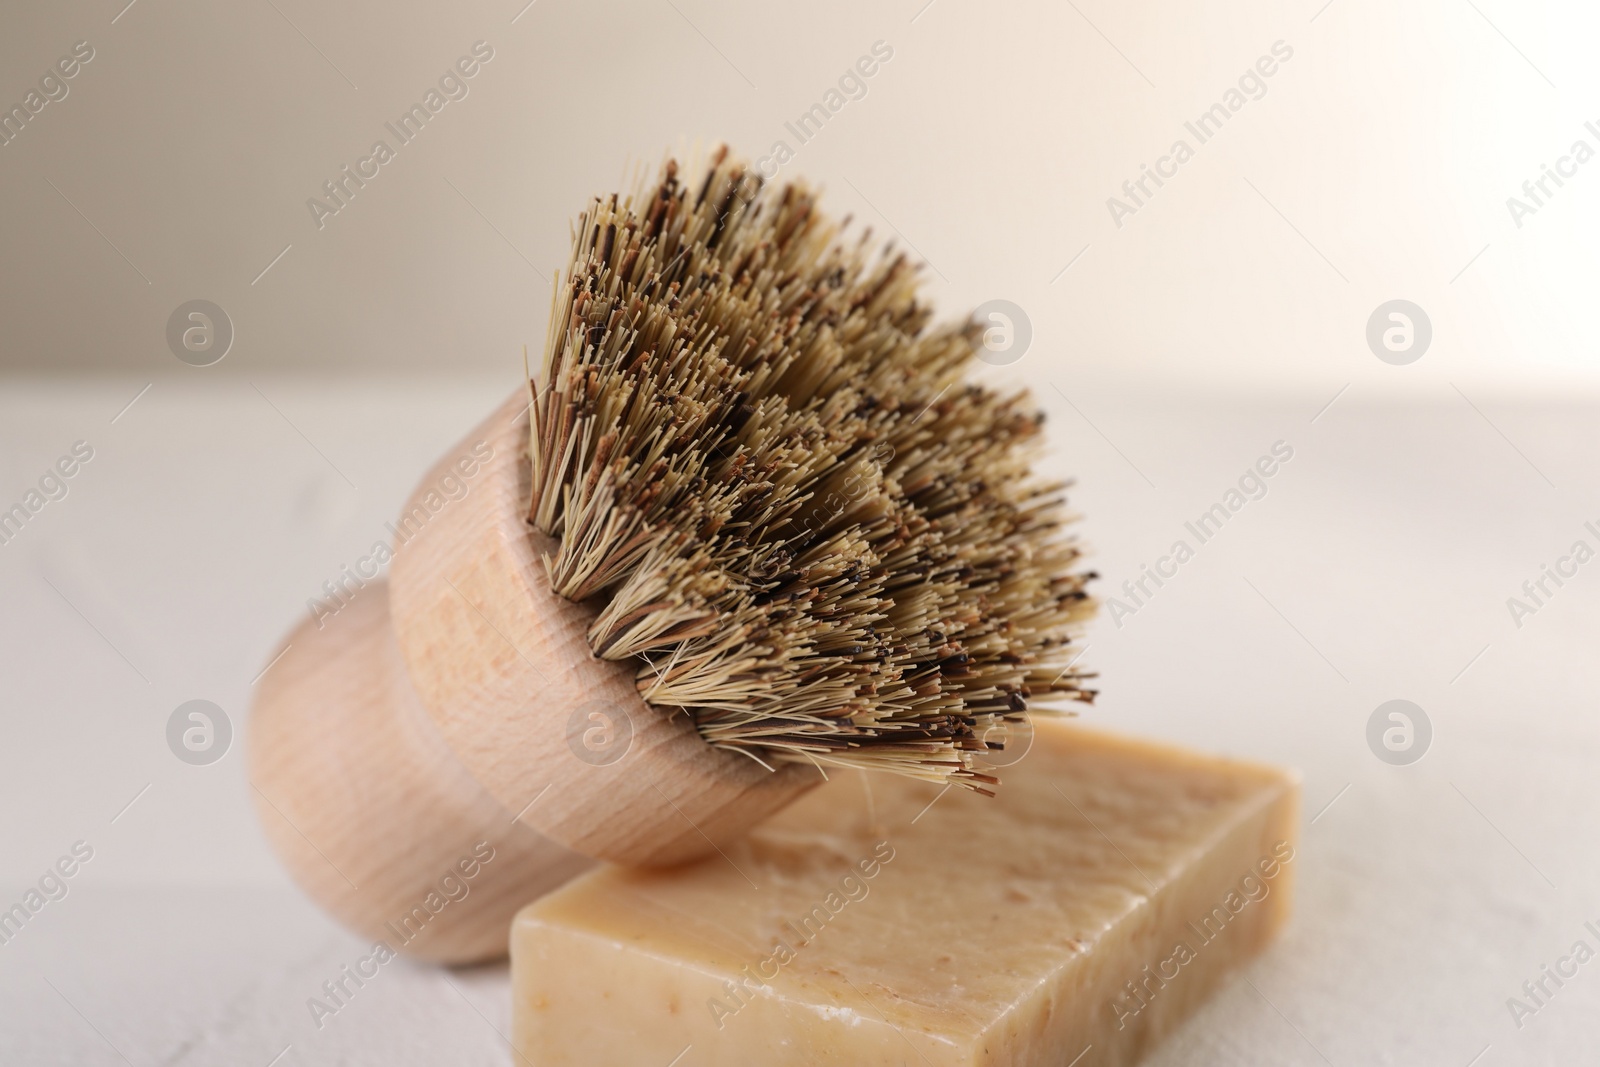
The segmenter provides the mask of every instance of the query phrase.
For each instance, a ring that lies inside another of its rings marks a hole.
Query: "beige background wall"
[[[0,369],[36,372],[111,369],[137,376],[247,376],[275,372],[518,370],[522,345],[542,343],[550,274],[564,261],[568,222],[591,193],[617,188],[632,162],[654,163],[666,146],[724,138],[754,156],[781,138],[798,151],[783,171],[825,183],[829,205],[910,243],[932,262],[932,291],[950,313],[999,296],[1023,306],[1035,325],[1026,371],[1151,386],[1374,391],[1537,391],[1595,382],[1597,326],[1585,312],[1600,273],[1591,243],[1600,206],[1600,161],[1585,167],[1519,230],[1504,201],[1566,150],[1600,109],[1591,56],[1596,16],[1556,6],[1461,0],[1390,5],[1364,0],[1224,4],[824,2],[772,7],[711,0],[578,4],[561,0],[323,5],[301,0],[139,0],[12,6],[0,37],[0,103],[15,104],[80,39],[95,56],[0,154]],[[480,39],[495,57],[339,214],[318,229],[305,202],[376,139]],[[232,317],[238,337],[226,361],[202,372],[178,364],[163,341],[168,313],[188,298],[212,299]],[[1379,364],[1362,341],[1368,313],[1395,296],[1419,302],[1435,324],[1432,351],[1407,369]],[[785,129],[880,39],[894,57],[803,147]],[[1280,39],[1294,54],[1204,146],[1183,130]],[[1116,227],[1105,201],[1184,136],[1197,152],[1139,212]]]

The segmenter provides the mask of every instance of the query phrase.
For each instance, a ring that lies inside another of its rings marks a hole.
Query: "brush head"
[[[1004,395],[962,380],[983,338],[978,322],[931,327],[931,308],[917,300],[919,266],[863,233],[849,242],[803,183],[768,185],[721,149],[687,185],[673,160],[633,196],[597,198],[579,219],[531,403],[531,523],[560,545],[543,559],[554,592],[597,609],[586,639],[596,657],[638,663],[637,688],[647,704],[689,717],[704,740],[767,764],[797,762],[884,770],[983,790],[997,781],[984,767],[1031,706],[1092,700],[1086,674],[1071,666],[1078,627],[1093,611],[1065,510],[1064,485],[1036,479],[1028,466],[1044,422],[1023,392]]]

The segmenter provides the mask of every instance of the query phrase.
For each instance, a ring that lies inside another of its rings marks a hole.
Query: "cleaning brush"
[[[685,177],[671,159],[630,195],[596,198],[574,227],[571,259],[553,297],[547,346],[537,372],[426,475],[405,507],[388,582],[372,581],[337,615],[301,624],[262,683],[251,722],[251,778],[267,832],[305,889],[353,928],[414,954],[457,963],[501,954],[511,912],[599,859],[645,866],[705,856],[842,768],[881,771],[992,793],[999,750],[1030,712],[1093,699],[1074,642],[1092,607],[1061,484],[1033,475],[1044,419],[1021,390],[997,391],[967,379],[986,324],[937,325],[918,293],[919,264],[819,210],[816,193],[801,182],[769,184],[721,149]],[[470,870],[476,882],[441,897],[441,872]]]

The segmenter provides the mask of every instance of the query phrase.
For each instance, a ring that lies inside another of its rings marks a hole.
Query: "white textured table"
[[[1080,478],[1075,497],[1109,597],[1182,538],[1196,551],[1132,613],[1098,622],[1086,659],[1102,672],[1103,697],[1089,721],[1302,767],[1307,801],[1296,916],[1285,937],[1152,1059],[1158,1065],[1566,1064],[1591,1061],[1600,1009],[1600,961],[1585,964],[1517,1028],[1505,1003],[1581,939],[1599,949],[1600,863],[1593,848],[1600,728],[1594,711],[1600,562],[1583,565],[1517,628],[1505,603],[1580,538],[1600,549],[1585,520],[1600,522],[1600,412],[1584,406],[1521,408],[1444,389],[1407,404],[1375,403],[1358,384],[1320,414],[1327,395],[1242,404],[1072,388],[1040,397],[1053,414],[1054,464]],[[423,466],[501,397],[514,379],[452,383],[162,378],[121,415],[147,378],[0,386],[0,508],[7,508],[80,439],[95,455],[0,554],[0,907],[8,907],[80,839],[95,852],[0,954],[0,1063],[178,1065],[507,1064],[508,995],[503,967],[449,973],[395,962],[318,1028],[305,1002],[366,947],[323,917],[281,875],[255,824],[238,744],[213,766],[186,766],[166,748],[166,719],[184,700],[215,700],[239,730],[266,653],[327,578],[370,547]],[[1407,767],[1382,763],[1367,746],[1368,716],[1394,697],[1421,705],[1434,729],[1427,757]],[[1294,456],[1204,545],[1185,529],[1279,440]]]

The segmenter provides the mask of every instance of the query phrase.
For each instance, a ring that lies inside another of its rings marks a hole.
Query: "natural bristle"
[[[578,222],[531,408],[532,524],[560,542],[545,564],[556,593],[598,606],[587,640],[598,657],[639,661],[638,690],[651,706],[689,714],[704,739],[763,762],[804,762],[886,770],[988,791],[983,755],[1036,701],[1091,700],[1086,674],[1071,667],[1076,627],[1093,609],[1066,524],[1062,485],[1037,482],[1028,465],[1043,422],[1022,393],[1004,396],[963,380],[981,338],[977,323],[930,328],[931,309],[917,301],[917,267],[899,253],[869,249],[865,236],[848,243],[801,183],[768,186],[721,150],[686,186],[670,161],[645,193],[596,199]]]

